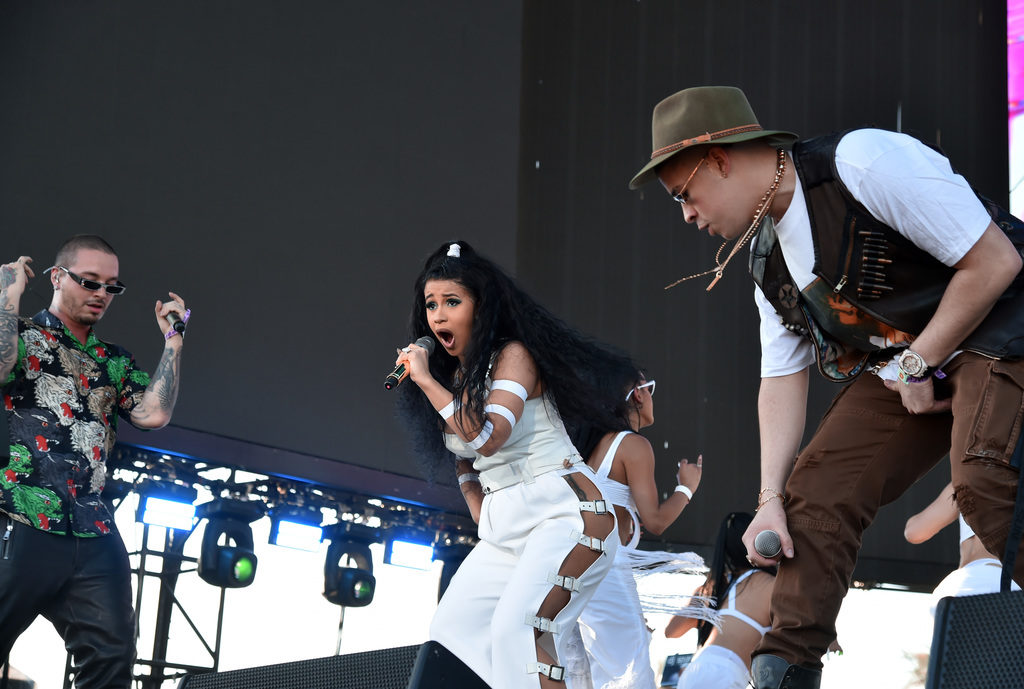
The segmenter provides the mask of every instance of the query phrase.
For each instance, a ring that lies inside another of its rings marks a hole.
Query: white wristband
[[[480,480],[479,474],[470,472],[462,474],[458,476],[458,482],[460,486],[466,483],[473,482],[478,483],[482,482]]]
[[[675,486],[674,492],[683,493],[691,501],[693,497],[693,491],[685,485],[679,485]]]

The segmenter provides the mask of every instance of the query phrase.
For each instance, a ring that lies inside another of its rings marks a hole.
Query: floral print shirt
[[[10,434],[10,457],[5,467],[0,454],[0,512],[41,530],[84,537],[105,535],[115,531],[113,515],[101,496],[106,480],[106,460],[114,444],[118,413],[127,419],[149,385],[149,375],[137,368],[131,354],[117,345],[101,342],[91,329],[84,345],[52,313],[45,309],[31,319],[19,318],[18,362],[0,389]]]

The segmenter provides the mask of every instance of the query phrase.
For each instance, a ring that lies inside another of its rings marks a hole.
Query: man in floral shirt
[[[8,426],[9,458],[0,453],[0,663],[4,662],[15,640],[40,613],[52,622],[75,657],[77,687],[130,687],[135,650],[128,555],[101,494],[106,478],[106,459],[114,444],[119,415],[139,428],[156,429],[168,424],[177,395],[183,339],[170,325],[168,313],[186,319],[185,303],[172,292],[170,302],[156,301],[154,317],[165,340],[164,352],[153,377],[138,369],[129,351],[98,339],[92,328],[124,287],[118,280],[119,262],[113,248],[99,236],[78,234],[59,248],[54,266],[46,271],[54,293],[50,306],[30,319],[19,317],[20,300],[29,278],[34,277],[29,256],[0,267],[0,432]]]

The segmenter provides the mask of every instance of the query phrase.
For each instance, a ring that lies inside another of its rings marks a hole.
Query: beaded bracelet
[[[759,510],[763,506],[773,499],[778,498],[784,506],[786,502],[786,498],[784,494],[773,488],[764,488],[759,492],[757,506],[755,511]]]

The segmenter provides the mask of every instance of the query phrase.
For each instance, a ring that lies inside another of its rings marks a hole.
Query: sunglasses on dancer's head
[[[109,284],[87,279],[80,276],[72,272],[63,266],[53,266],[46,271],[58,269],[63,271],[75,282],[87,290],[92,291],[96,291],[102,288],[108,293],[112,295],[117,295],[123,293],[127,287],[119,281],[114,284]]]
[[[636,390],[643,388],[649,388],[649,392],[652,397],[655,391],[656,381],[653,379],[642,384],[636,386],[630,390],[625,399],[628,401]]]

